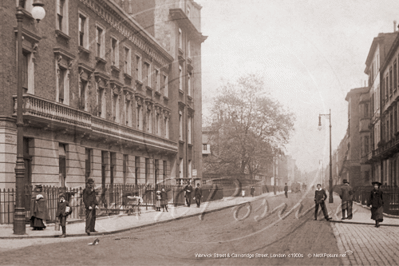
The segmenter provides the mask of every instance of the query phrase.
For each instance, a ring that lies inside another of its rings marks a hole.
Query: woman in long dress
[[[380,222],[383,222],[383,203],[384,205],[383,198],[383,193],[380,189],[381,183],[379,182],[372,182],[374,188],[370,193],[370,197],[367,206],[371,207],[371,219],[375,220],[375,227],[380,227]]]
[[[33,230],[42,230],[46,228],[46,226],[44,222],[47,218],[48,216],[46,202],[42,194],[37,194],[33,209],[34,210],[33,214],[31,218],[31,227],[33,227]]]

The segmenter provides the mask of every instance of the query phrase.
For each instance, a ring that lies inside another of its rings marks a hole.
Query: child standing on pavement
[[[157,190],[159,191],[156,191],[156,203],[155,208],[156,206],[156,211],[162,211],[160,210],[161,208],[161,191]]]
[[[59,222],[62,228],[62,233],[61,237],[65,238],[66,236],[66,217],[72,213],[72,209],[69,205],[69,202],[65,200],[65,195],[62,193],[60,193],[59,197],[59,201],[57,205],[57,209],[56,216],[59,220]]]

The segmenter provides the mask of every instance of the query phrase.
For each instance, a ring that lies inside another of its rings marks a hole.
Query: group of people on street
[[[191,193],[193,192],[193,188],[189,180],[186,186],[185,186],[183,190],[185,194],[185,200],[188,208],[191,204]],[[198,208],[200,207],[202,196],[202,189],[200,186],[200,184],[197,184],[197,186],[194,191],[194,195],[193,200],[195,200],[196,203]]]
[[[384,203],[383,198],[383,193],[380,188],[382,184],[376,181],[377,182],[372,182],[373,189],[370,193],[367,203],[367,207],[371,207],[371,219],[375,220],[375,227],[380,227],[380,224],[383,220],[383,207]],[[354,190],[350,185],[347,179],[343,179],[343,184],[339,190],[339,195],[341,199],[342,220],[346,219],[351,220],[353,217],[353,200]],[[317,220],[318,212],[320,206],[327,221],[331,219],[328,215],[327,209],[325,203],[326,198],[327,200],[327,195],[324,189],[321,188],[321,184],[317,184],[317,188],[315,192],[315,220]]]
[[[155,205],[156,211],[161,211],[161,207],[163,210],[163,212],[168,212],[168,202],[167,193],[165,190],[165,188],[162,188],[161,191],[157,190],[156,193],[156,203]]]

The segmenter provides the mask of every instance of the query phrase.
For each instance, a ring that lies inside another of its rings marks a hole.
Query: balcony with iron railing
[[[80,110],[33,95],[29,94],[23,95],[23,112],[24,120],[33,126],[41,128],[50,128],[54,130],[62,130],[85,133],[90,135],[94,138],[119,142],[123,141],[129,144],[136,145],[152,149],[160,149],[168,153],[170,152],[174,153],[177,152],[177,143],[168,139],[113,122],[100,117],[94,116],[87,112]],[[14,115],[16,115],[17,102],[16,101],[16,96],[14,96]]]

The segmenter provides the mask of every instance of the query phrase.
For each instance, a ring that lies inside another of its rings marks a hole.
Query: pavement
[[[180,206],[176,207],[169,205],[169,212],[157,212],[154,210],[145,210],[145,207],[141,207],[141,215],[134,214],[128,215],[121,211],[119,215],[114,215],[106,217],[100,217],[96,219],[95,233],[91,233],[91,236],[100,235],[104,235],[123,232],[136,228],[144,227],[167,222],[175,220],[199,215],[199,220],[206,213],[212,212],[228,208],[261,198],[274,196],[274,193],[267,193],[254,197],[228,197],[215,201],[201,203],[201,207],[197,208],[196,204],[191,204],[190,208],[186,206]],[[0,225],[0,239],[15,239],[38,238],[48,238],[61,237],[62,231],[55,231],[55,224],[48,224],[45,230],[34,230],[27,224],[25,235],[17,235],[13,234],[13,224],[9,225]],[[85,220],[77,221],[67,222],[66,231],[67,237],[79,237],[88,236],[85,232]],[[285,192],[278,192],[277,195],[283,194]]]
[[[346,257],[341,258],[343,265],[399,265],[399,258],[397,254],[399,254],[399,232],[396,226],[399,226],[399,218],[385,217],[379,228],[374,227],[375,223],[371,218],[371,212],[367,207],[357,204],[353,205],[353,220],[341,220],[340,199],[338,196],[334,196],[334,204],[330,206],[339,209],[334,213],[331,225],[341,254],[347,254]]]

